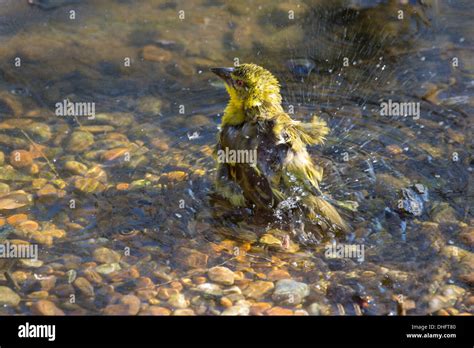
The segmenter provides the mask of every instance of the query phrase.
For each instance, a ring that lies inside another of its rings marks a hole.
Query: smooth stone
[[[84,296],[89,297],[94,297],[94,288],[91,284],[86,278],[82,277],[78,277],[73,283],[74,285]]]
[[[222,289],[218,285],[210,283],[205,283],[198,285],[195,289],[197,290],[196,291],[200,292],[204,295],[214,297],[218,297],[223,295],[223,293]]]
[[[0,210],[11,210],[23,207],[32,204],[32,196],[29,194],[22,190],[17,190],[19,191],[14,191],[0,196]]]
[[[275,281],[283,279],[288,279],[290,278],[290,274],[287,271],[279,269],[277,269],[269,272],[267,276],[268,280],[273,281]]]
[[[272,316],[290,316],[294,315],[293,311],[290,309],[279,307],[273,307],[265,312],[267,315]]]
[[[291,279],[283,279],[277,281],[274,292],[272,296],[273,300],[279,303],[287,305],[296,305],[301,303],[305,297],[309,295],[310,289],[308,285],[304,283],[295,281]]]
[[[249,306],[241,305],[235,305],[231,307],[224,310],[221,315],[226,316],[247,316],[250,314],[250,310]]]
[[[0,306],[1,306],[5,305],[14,307],[18,306],[22,298],[11,289],[5,286],[0,286]]]
[[[33,163],[33,157],[29,151],[23,150],[16,150],[11,152],[10,157],[10,164],[15,168],[26,168],[30,167]]]
[[[247,297],[257,300],[261,299],[274,288],[274,286],[273,282],[263,281],[257,281],[252,283],[251,283],[243,290],[243,294]]]
[[[60,309],[52,302],[47,300],[40,300],[32,304],[31,310],[34,315],[55,316],[61,316],[66,314]]]
[[[234,283],[235,277],[233,271],[228,268],[224,267],[217,266],[210,269],[209,268],[208,275],[210,280],[216,283],[224,285],[233,285]]]
[[[167,316],[171,315],[171,310],[167,309],[167,308],[154,305],[153,305],[142,311],[138,314],[140,315],[159,316]]]
[[[95,249],[93,253],[93,259],[98,262],[101,263],[117,263],[121,260],[121,255],[117,252],[111,249],[104,247],[100,247],[102,248]]]
[[[67,161],[64,166],[64,169],[71,173],[72,174],[79,175],[83,175],[87,172],[88,168],[87,166],[82,163],[75,161]]]
[[[194,310],[190,309],[178,309],[173,312],[173,316],[194,316],[195,314]]]
[[[136,296],[132,295],[126,295],[121,297],[118,304],[108,305],[104,310],[104,315],[137,315],[140,309],[141,303],[140,299]]]
[[[185,248],[180,248],[177,254],[177,258],[178,262],[187,267],[194,268],[206,268],[208,260],[208,255],[193,249]]]
[[[2,195],[6,194],[10,192],[10,186],[8,184],[0,182],[0,195]]]
[[[28,259],[20,259],[19,262],[23,267],[30,268],[38,268],[42,266],[43,266],[44,262],[40,260]]]
[[[120,264],[116,263],[109,263],[107,264],[103,264],[96,267],[95,266],[95,271],[100,274],[105,275],[107,275],[117,271],[121,270],[121,268]]]
[[[104,184],[97,180],[92,178],[77,178],[74,182],[74,188],[79,191],[83,193],[98,193],[103,191],[107,188]]]
[[[187,308],[189,304],[189,302],[188,302],[183,294],[174,294],[169,298],[168,303],[169,305],[175,308],[182,309]]]
[[[76,153],[80,153],[85,151],[89,149],[94,143],[94,137],[91,133],[82,131],[74,131],[69,139],[66,149],[70,152]]]

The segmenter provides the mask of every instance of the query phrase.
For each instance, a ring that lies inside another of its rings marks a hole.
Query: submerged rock
[[[211,281],[221,284],[226,285],[232,285],[234,282],[235,277],[233,272],[229,269],[225,267],[214,267],[210,269],[209,268],[208,275]]]
[[[274,292],[272,296],[273,300],[282,304],[289,305],[296,305],[301,303],[305,297],[309,295],[310,289],[308,285],[304,283],[298,282],[291,279],[284,279],[277,281]]]
[[[14,307],[18,305],[22,298],[11,289],[7,287],[3,286],[0,286],[0,305],[5,305]]]
[[[73,132],[70,138],[66,147],[66,150],[70,152],[76,153],[80,153],[85,151],[89,149],[94,143],[94,137],[91,133],[82,131],[77,131]]]

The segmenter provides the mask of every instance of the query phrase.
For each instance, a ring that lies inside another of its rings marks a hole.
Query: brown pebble
[[[86,278],[82,277],[78,277],[73,283],[74,285],[84,296],[89,297],[94,297],[94,288],[92,285]]]
[[[129,183],[119,183],[116,185],[116,189],[120,191],[124,191],[129,189],[130,185]]]
[[[264,313],[270,316],[290,316],[294,315],[293,311],[292,310],[280,307],[273,307]]]
[[[104,310],[104,315],[135,315],[139,312],[141,305],[141,301],[137,296],[131,295],[126,295],[121,297],[118,304],[108,305]]]
[[[250,308],[250,314],[253,315],[259,316],[264,314],[265,311],[271,308],[271,304],[270,303],[262,302],[257,302],[259,303],[254,303]]]
[[[271,281],[275,281],[283,279],[290,279],[291,277],[289,273],[287,271],[279,269],[277,269],[269,272],[267,278]]]
[[[393,155],[397,155],[403,153],[402,147],[401,149],[398,145],[392,144],[387,146],[385,148],[389,154]]]
[[[23,150],[14,150],[10,155],[10,163],[13,167],[18,168],[25,168],[30,167],[33,163],[33,157],[29,151]]]
[[[43,279],[38,280],[39,284],[40,284],[41,290],[48,291],[52,290],[55,286],[56,285],[57,277],[53,275],[50,275],[50,276],[42,278]]]
[[[233,303],[232,302],[229,298],[225,297],[223,297],[220,299],[220,303],[223,307],[228,308],[232,307]]]
[[[154,286],[154,284],[152,280],[148,277],[141,277],[137,279],[136,284],[136,288],[138,289],[153,288]]]
[[[30,299],[44,299],[48,298],[49,294],[48,291],[40,290],[42,291],[38,291],[32,292],[26,296]]]
[[[168,316],[171,314],[171,310],[168,309],[163,307],[153,305],[140,312],[139,315],[159,316]]]
[[[192,268],[206,268],[208,260],[208,255],[193,249],[185,248],[183,247],[178,250],[177,255],[177,261],[184,266]]]
[[[194,310],[190,309],[178,309],[173,312],[174,317],[175,316],[194,316],[195,314]]]
[[[102,276],[92,268],[88,268],[84,270],[83,274],[86,279],[90,282],[96,284],[101,284],[103,280]],[[95,262],[93,266],[90,267],[94,267],[96,266]]]
[[[194,279],[193,280],[196,285],[199,285],[207,282],[207,281],[206,277],[200,276],[196,276],[192,278]]]
[[[274,284],[272,282],[262,281],[256,281],[251,283],[243,290],[243,294],[247,297],[257,300],[261,299],[262,298],[274,288]]]
[[[13,226],[19,225],[21,223],[25,221],[27,221],[28,217],[26,214],[15,214],[10,216],[6,218],[7,223]]]
[[[471,273],[461,275],[459,278],[460,278],[460,280],[468,284],[469,285],[473,286],[474,284],[474,272],[469,272]]]
[[[150,302],[150,300],[154,299],[157,295],[158,293],[156,290],[144,288],[143,289],[139,289],[135,291],[136,296],[143,300]]]
[[[37,231],[39,229],[39,225],[36,221],[30,220],[26,220],[28,221],[24,221],[18,224],[18,229],[22,231],[23,232],[29,233]]]
[[[180,293],[175,289],[168,288],[164,287],[160,287],[158,291],[158,297],[163,300],[168,300],[171,296]]]
[[[47,300],[40,300],[32,304],[31,310],[34,315],[55,316],[61,316],[66,314],[60,309],[52,302]]]

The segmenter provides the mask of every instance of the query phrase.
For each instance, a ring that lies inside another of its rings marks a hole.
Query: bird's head
[[[230,68],[212,68],[211,70],[225,82],[226,87],[231,99],[231,103],[235,106],[245,110],[256,109],[267,109],[271,107],[280,107],[281,102],[280,87],[277,79],[267,70],[255,64],[242,64],[238,66]]]

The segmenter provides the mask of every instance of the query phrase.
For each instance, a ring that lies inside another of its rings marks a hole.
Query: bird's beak
[[[227,83],[230,84],[232,80],[231,74],[234,70],[234,68],[222,67],[218,67],[220,68],[211,68],[210,70],[218,76]]]

